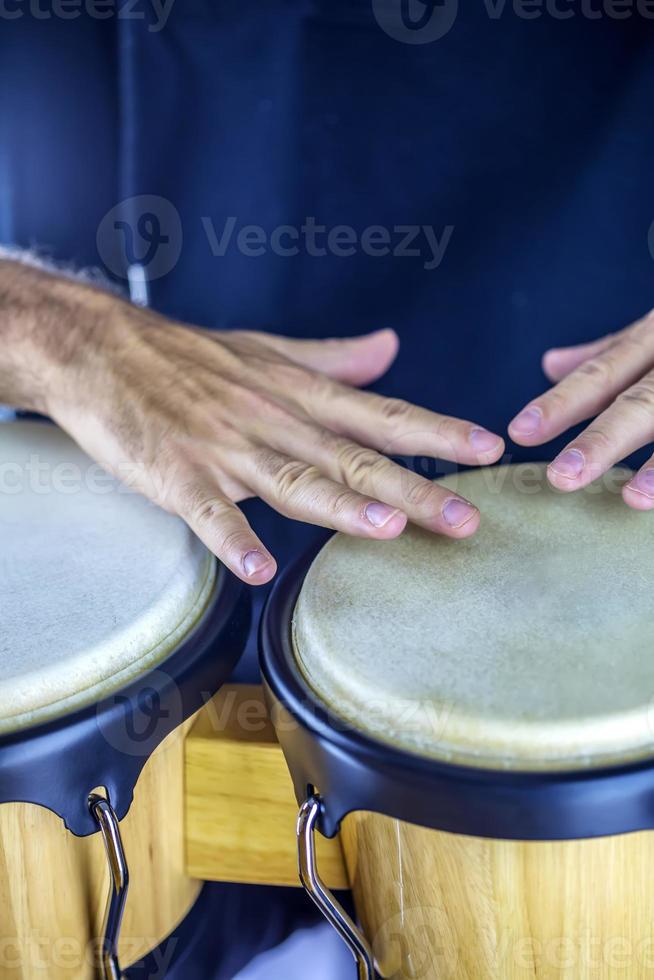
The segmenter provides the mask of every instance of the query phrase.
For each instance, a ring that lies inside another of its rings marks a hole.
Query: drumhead
[[[46,423],[19,421],[0,425],[0,733],[11,732],[52,719],[100,700],[161,663],[192,630],[212,597],[216,576],[216,561],[185,524],[101,471],[60,429]]]
[[[336,534],[316,557],[304,581],[295,610],[292,627],[295,656],[307,684],[331,712],[364,733],[420,755],[461,764],[522,770],[591,767],[648,757],[654,748],[654,553],[646,517],[626,507],[619,493],[629,471],[616,469],[585,490],[563,495],[550,487],[542,464],[522,464],[469,471],[439,481],[478,504],[483,517],[479,532],[470,539],[455,541],[410,526],[398,540],[379,542]]]

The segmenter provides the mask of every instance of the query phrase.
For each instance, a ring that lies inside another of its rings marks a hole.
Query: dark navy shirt
[[[152,266],[151,305],[166,314],[207,326],[256,328],[300,337],[354,334],[392,325],[402,338],[401,355],[377,389],[503,431],[514,413],[545,386],[539,358],[546,347],[590,339],[623,326],[654,305],[654,180],[654,23],[635,6],[620,19],[603,0],[551,4],[536,17],[507,2],[404,3],[405,25],[398,20],[399,0],[254,0],[248,3],[177,0],[164,18],[144,0],[108,20],[15,18],[0,30],[0,238],[23,245],[40,244],[60,258],[105,266],[113,276],[124,274],[123,238],[137,257],[161,246]],[[245,506],[269,546],[284,560],[299,547],[304,533],[253,501]],[[431,16],[443,18],[433,41],[412,44]],[[103,216],[122,202],[122,220],[109,236]],[[553,453],[554,447],[530,451],[509,447],[515,458]],[[138,238],[143,195],[148,195],[143,239]],[[326,229],[310,241],[300,230],[313,224]]]

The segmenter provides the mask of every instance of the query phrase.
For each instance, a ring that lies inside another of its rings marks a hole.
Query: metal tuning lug
[[[366,939],[351,918],[321,880],[317,870],[315,847],[315,828],[320,812],[320,798],[314,794],[302,804],[298,815],[297,828],[299,871],[301,883],[309,896],[327,920],[338,933],[350,950],[356,962],[359,980],[375,980],[376,976],[372,951]]]
[[[91,794],[88,801],[91,812],[97,823],[104,842],[110,874],[109,890],[103,927],[103,935],[101,951],[101,972],[102,980],[125,980],[118,961],[118,944],[123,914],[127,897],[129,878],[129,873],[122,842],[118,821],[108,799],[97,794]]]

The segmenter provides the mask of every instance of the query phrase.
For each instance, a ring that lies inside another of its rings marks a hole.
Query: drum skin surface
[[[215,581],[217,563],[184,523],[101,471],[59,428],[44,423],[24,421],[0,424],[0,616],[3,626],[0,642],[0,735],[37,725],[99,700],[160,663],[189,632],[206,607]]]
[[[380,542],[335,535],[316,557],[302,586],[292,625],[297,660],[307,682],[323,702],[364,733],[403,749],[447,762],[514,770],[560,770],[599,767],[649,758],[654,748],[654,554],[641,515],[625,506],[619,491],[628,474],[614,469],[603,480],[576,494],[560,494],[548,485],[544,464],[521,464],[465,472],[440,481],[481,507],[481,529],[470,539],[455,541],[411,526],[396,540]]]

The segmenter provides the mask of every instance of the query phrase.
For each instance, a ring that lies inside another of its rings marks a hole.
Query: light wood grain
[[[108,878],[104,849],[100,835],[80,839],[67,832],[61,820],[49,810],[27,804],[17,803],[0,805],[0,980],[93,980],[97,975],[94,951],[100,938]],[[166,938],[192,906],[201,885],[185,872],[183,852],[183,746],[190,719],[159,746],[146,764],[136,787],[134,801],[120,828],[130,869],[130,885],[122,932],[121,954],[123,966],[135,961]]]
[[[186,840],[187,870],[190,875],[210,880],[279,885],[299,885],[297,865],[295,826],[298,809],[286,763],[267,714],[262,690],[259,686],[227,685],[202,711],[186,742]],[[321,873],[331,888],[347,888],[348,884],[339,843],[319,838],[318,860]]]
[[[654,977],[654,835],[650,832],[590,840],[554,842],[520,842],[488,840],[436,832],[373,814],[353,814],[345,820],[341,838],[358,911],[385,978],[401,980],[643,980]]]

